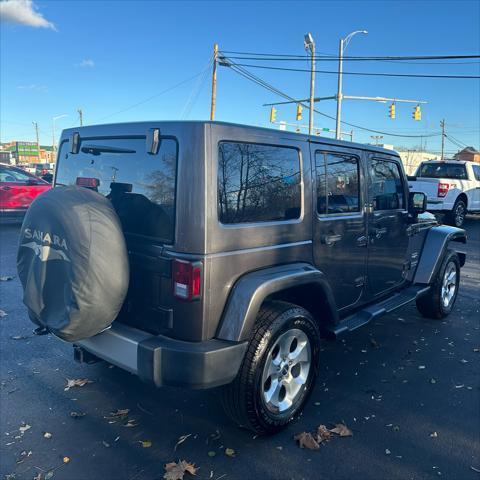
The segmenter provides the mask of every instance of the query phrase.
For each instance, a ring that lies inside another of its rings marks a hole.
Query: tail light
[[[438,191],[437,193],[438,197],[444,197],[447,195],[449,188],[449,184],[447,183],[439,183],[438,186]]]
[[[191,301],[200,298],[202,291],[201,291],[203,271],[203,266],[201,262],[191,262],[175,259],[173,263],[173,292],[174,296],[183,300]]]

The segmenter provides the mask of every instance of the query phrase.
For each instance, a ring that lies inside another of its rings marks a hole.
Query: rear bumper
[[[247,342],[239,343],[213,339],[202,342],[187,342],[173,339],[160,335],[156,336],[140,330],[121,324],[113,324],[111,328],[91,338],[77,342],[77,345],[98,357],[139,376],[142,380],[153,383],[157,386],[168,385],[199,389],[209,388],[230,383],[235,377],[241,365],[247,346]]]
[[[0,219],[9,220],[22,220],[24,217],[28,208],[29,207],[24,207],[26,208],[6,209],[0,209]]]

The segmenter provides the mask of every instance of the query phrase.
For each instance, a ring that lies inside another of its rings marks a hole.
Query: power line
[[[98,120],[99,121],[103,120],[132,109],[149,101],[173,90],[184,84],[189,82],[194,79],[200,76],[204,72],[202,71],[170,87],[143,100],[136,103],[125,108],[103,117]]]
[[[365,61],[369,60],[374,61],[387,60],[392,61],[415,60],[439,60],[462,59],[480,59],[480,55],[440,55],[436,56],[344,56],[342,60],[359,61]],[[263,53],[241,52],[222,50],[221,53],[226,54],[240,55],[262,57],[266,57],[287,59],[307,59],[309,58],[301,55]],[[314,59],[321,60],[339,60],[338,56],[330,54],[316,55]],[[230,58],[234,58],[232,55]]]
[[[230,68],[237,73],[243,76],[249,80],[278,95],[288,100],[295,101],[295,99],[287,94],[279,90],[275,87],[250,72],[234,62],[230,61]],[[438,133],[424,135],[403,135],[371,129],[347,122],[342,121],[343,124],[366,131],[390,136],[406,138],[423,138],[434,137],[442,134]],[[333,120],[336,118],[315,109],[313,110],[320,115]],[[304,108],[310,108],[306,103],[299,102]]]
[[[371,76],[394,77],[421,78],[431,78],[454,79],[480,79],[480,76],[466,75],[446,75],[424,74],[408,74],[386,73],[351,72],[341,72],[345,75]],[[283,71],[302,72],[309,72],[312,70],[306,69],[280,67],[276,67],[263,65],[243,64],[238,63],[235,65],[244,67]],[[315,70],[316,73],[331,74],[338,75],[338,72],[334,71]],[[224,57],[225,60],[230,60],[230,57]]]

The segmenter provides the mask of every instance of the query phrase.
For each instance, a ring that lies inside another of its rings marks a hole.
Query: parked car
[[[442,216],[448,224],[459,227],[463,225],[467,213],[480,213],[480,165],[472,162],[451,160],[449,161],[431,161],[423,162],[418,168],[415,176],[409,182],[412,189],[426,193],[427,199],[427,207],[428,211]]]
[[[31,202],[40,194],[51,188],[48,183],[34,176],[19,168],[4,165],[0,165],[0,217],[4,219],[22,219]]]
[[[172,385],[193,388],[223,387],[223,404],[234,421],[260,434],[277,432],[301,413],[318,374],[321,336],[336,338],[414,300],[422,316],[441,320],[452,311],[458,292],[461,268],[465,262],[465,230],[439,225],[427,215],[420,223],[416,217],[425,211],[426,199],[424,193],[411,192],[398,153],[371,146],[280,131],[214,122],[148,122],[73,128],[62,133],[54,188],[35,201],[25,218],[19,242],[18,268],[28,312],[39,333],[50,333],[73,344],[76,360],[88,363],[103,359],[157,386]]]

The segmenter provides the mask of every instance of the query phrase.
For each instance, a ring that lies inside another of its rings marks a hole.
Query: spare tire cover
[[[24,292],[23,301],[28,308],[31,321],[47,328],[50,332],[64,340],[73,342],[93,336],[110,326],[120,311],[127,292],[129,279],[129,266],[125,240],[118,217],[109,200],[93,190],[81,187],[56,187],[38,196],[28,209],[22,225],[17,258],[17,268]]]

